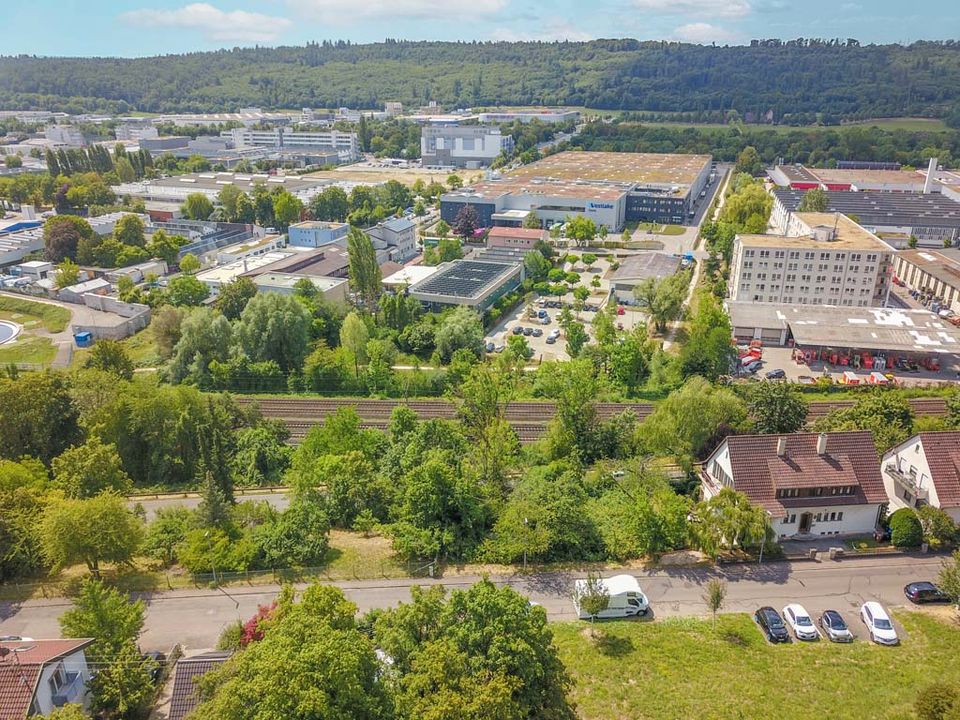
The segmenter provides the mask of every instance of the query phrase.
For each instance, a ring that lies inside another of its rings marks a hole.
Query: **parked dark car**
[[[531,327],[527,327],[523,329],[523,335],[528,337],[533,335],[533,328]]]
[[[819,624],[830,641],[835,642],[853,642],[853,636],[841,614],[834,610],[826,610],[820,617]]]
[[[784,379],[786,376],[784,369],[773,369],[766,373],[766,379]]]
[[[773,607],[765,606],[758,609],[755,614],[755,619],[770,642],[776,643],[783,642],[789,642],[790,638],[785,624],[778,612]]]
[[[904,588],[904,592],[907,599],[916,604],[949,602],[951,598],[931,582],[922,581],[908,584]]]
[[[515,335],[522,335],[524,331],[523,327],[519,325],[517,325],[512,329],[512,333]]]
[[[157,651],[150,651],[143,654],[143,659],[151,661],[149,668],[151,681],[156,685],[161,678],[166,660],[165,654]]]

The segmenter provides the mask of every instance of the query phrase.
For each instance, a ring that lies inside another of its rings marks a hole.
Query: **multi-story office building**
[[[786,235],[738,235],[735,240],[731,264],[729,296],[731,300],[766,303],[853,306],[885,306],[890,287],[893,248],[844,215],[825,213],[792,213]]]
[[[45,130],[45,138],[50,141],[72,147],[82,147],[86,145],[87,141],[79,128],[72,125],[50,125]]]
[[[316,248],[335,244],[345,248],[349,225],[345,223],[330,222],[310,220],[290,225],[288,231],[288,243],[293,246]]]
[[[267,130],[254,130],[246,128],[237,128],[220,132],[221,136],[231,138],[236,148],[255,146],[280,149],[287,148],[302,149],[306,148],[325,149],[335,149],[344,163],[359,159],[361,155],[357,134],[333,130],[314,132],[298,132],[286,127]]]
[[[580,111],[565,109],[533,108],[529,109],[499,110],[479,113],[479,123],[507,123],[516,121],[527,123],[537,120],[547,124],[555,124],[578,121],[580,117]]]
[[[424,126],[421,132],[421,153],[423,166],[477,168],[488,166],[502,153],[510,153],[515,145],[512,136],[502,135],[499,129],[480,126],[457,126]]]
[[[116,139],[119,141],[130,141],[139,142],[145,139],[155,139],[159,137],[159,133],[157,128],[151,125],[141,124],[124,124],[118,125],[115,129]]]

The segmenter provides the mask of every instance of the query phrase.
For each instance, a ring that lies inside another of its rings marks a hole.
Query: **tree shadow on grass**
[[[631,654],[636,649],[631,638],[616,636],[602,631],[594,636],[593,640],[598,651],[603,655],[607,657],[620,658]]]

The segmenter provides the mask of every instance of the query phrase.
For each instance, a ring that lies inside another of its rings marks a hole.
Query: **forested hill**
[[[240,49],[136,59],[0,57],[0,107],[12,109],[42,108],[66,111],[159,112],[220,111],[253,105],[268,108],[329,107],[375,107],[394,99],[414,107],[433,99],[449,107],[532,104],[657,111],[711,111],[735,109],[742,114],[774,112],[776,118],[826,111],[839,120],[907,116],[944,117],[960,108],[960,42],[862,46],[855,41],[756,41],[750,46],[720,47],[628,40],[601,40],[579,43],[465,43],[392,41],[366,45],[324,42],[295,47]]]

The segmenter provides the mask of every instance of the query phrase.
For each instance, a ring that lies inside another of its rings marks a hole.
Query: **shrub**
[[[914,510],[907,508],[903,508],[896,511],[890,516],[891,540],[896,547],[905,548],[916,547],[920,545],[923,539],[923,531],[919,520]]]
[[[919,720],[940,720],[952,716],[950,712],[960,700],[960,693],[952,686],[942,683],[935,683],[920,691],[914,705],[916,715]]]

